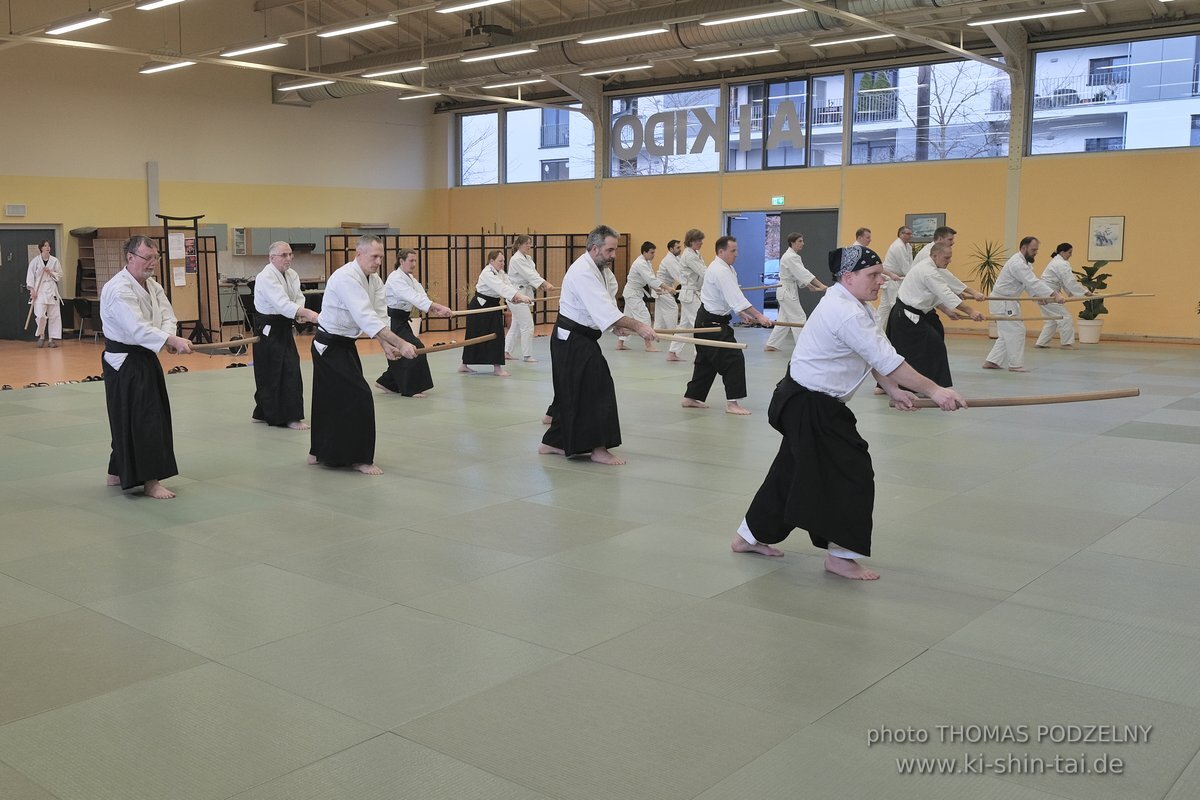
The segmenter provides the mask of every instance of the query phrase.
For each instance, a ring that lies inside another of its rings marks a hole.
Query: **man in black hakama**
[[[269,262],[257,276],[254,285],[255,331],[261,340],[253,345],[253,366],[256,389],[252,419],[276,427],[306,430],[300,360],[294,337],[294,322],[316,323],[318,314],[306,308],[297,273],[290,266],[293,256],[289,243],[280,241],[272,243],[269,249]]]

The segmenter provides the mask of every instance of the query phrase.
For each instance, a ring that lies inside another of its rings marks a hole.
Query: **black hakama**
[[[731,401],[747,397],[747,391],[744,356],[742,350],[697,346],[693,375],[687,386],[685,398],[704,402],[717,375],[721,375],[725,388],[726,398]],[[732,315],[719,316],[711,313],[701,304],[696,316],[694,327],[702,328],[720,325],[720,331],[713,333],[695,333],[694,338],[731,342],[737,342],[730,324]]]
[[[943,387],[952,387],[952,380],[945,341],[944,328],[936,309],[922,312],[907,305],[897,299],[889,316],[887,327],[887,337],[899,354],[918,372]],[[918,321],[914,323],[908,314],[917,315]]]
[[[388,361],[386,370],[377,380],[378,384],[388,390],[409,397],[432,389],[434,385],[426,354],[421,354],[412,359],[402,358]],[[413,331],[410,324],[411,312],[390,308],[388,312],[391,322],[391,330],[402,339],[417,348],[421,348],[425,345]]]
[[[598,447],[610,449],[622,444],[614,382],[599,344],[601,331],[580,324],[559,313],[550,342],[554,396],[551,406],[547,411],[554,418],[542,441],[545,445],[563,450],[567,456],[588,454]],[[560,330],[570,332],[567,339],[560,338]]]
[[[303,384],[300,367],[300,361],[293,334],[293,320],[283,315],[259,315],[257,316],[259,341],[253,345],[253,365],[256,388],[253,419],[264,421],[271,426],[284,426],[304,419]],[[269,326],[270,333],[262,332]]]
[[[374,402],[371,390],[363,377],[361,363],[354,338],[338,336],[318,328],[312,348],[313,372],[313,388],[310,453],[320,463],[333,468],[374,462],[376,428]],[[322,355],[318,350],[316,344],[328,345]]]
[[[746,514],[746,524],[756,540],[767,545],[783,541],[794,528],[806,529],[814,546],[826,549],[831,542],[867,557],[871,552],[872,519],[875,489],[873,470],[867,444],[856,431],[856,418],[847,405],[826,394],[810,391],[786,375],[776,388],[768,413],[770,424],[784,436],[780,450]]]
[[[152,480],[160,481],[178,474],[173,448],[172,421],[164,374],[156,354],[143,347],[106,340],[104,349],[110,353],[125,353],[126,357],[120,369],[115,369],[102,357],[102,369],[111,436],[111,452],[108,473],[119,477],[121,489],[128,489]]]
[[[462,363],[467,365],[476,364],[485,364],[502,367],[505,363],[504,346],[504,328],[503,311],[466,315],[466,327],[465,338],[469,339],[493,333],[497,335],[491,340],[462,348]],[[468,305],[470,309],[494,308],[500,305],[500,298],[477,293]]]

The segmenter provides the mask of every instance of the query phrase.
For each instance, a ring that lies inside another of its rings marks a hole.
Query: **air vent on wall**
[[[24,217],[27,213],[27,206],[24,204],[5,204],[5,215],[11,217]]]

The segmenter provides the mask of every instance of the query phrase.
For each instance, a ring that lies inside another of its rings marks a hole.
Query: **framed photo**
[[[1114,261],[1122,261],[1123,257],[1125,216],[1089,217],[1088,246],[1088,260],[1093,261],[1101,260]]]
[[[912,243],[925,243],[932,242],[934,232],[937,228],[946,225],[946,213],[918,213],[918,214],[905,214],[905,225],[913,230]]]

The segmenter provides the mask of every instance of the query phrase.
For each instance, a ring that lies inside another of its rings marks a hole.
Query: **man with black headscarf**
[[[777,387],[768,410],[769,423],[784,436],[780,449],[730,545],[733,552],[780,556],[784,553],[771,545],[784,541],[794,527],[806,529],[814,546],[827,550],[824,570],[853,580],[875,580],[879,574],[862,566],[857,560],[870,555],[874,493],[874,474],[866,442],[858,435],[855,417],[846,404],[871,373],[899,409],[912,410],[915,397],[907,388],[931,397],[943,410],[951,411],[967,405],[957,391],[939,386],[910,367],[879,331],[873,310],[867,303],[876,299],[884,278],[881,259],[869,248],[853,245],[830,252],[829,265],[835,280],[799,335],[786,375]]]

